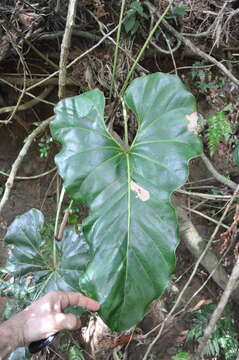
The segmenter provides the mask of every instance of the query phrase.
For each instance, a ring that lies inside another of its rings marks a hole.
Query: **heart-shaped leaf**
[[[124,97],[126,104],[135,114],[138,124],[138,130],[135,138],[129,149],[125,148],[113,138],[106,128],[104,120],[104,95],[98,90],[93,90],[79,96],[65,99],[55,107],[56,116],[51,125],[52,137],[63,145],[61,152],[56,157],[56,163],[60,174],[63,178],[65,188],[71,197],[87,205],[90,209],[90,216],[83,222],[83,232],[91,248],[92,258],[86,273],[80,278],[80,283],[86,294],[99,300],[101,304],[100,314],[106,323],[114,330],[123,330],[129,328],[141,319],[151,301],[160,296],[167,285],[169,276],[175,265],[175,250],[179,240],[177,221],[175,211],[170,202],[171,193],[185,182],[188,175],[188,160],[201,154],[201,142],[190,130],[189,120],[195,111],[195,101],[192,95],[186,90],[178,77],[161,73],[157,73],[134,80],[127,90]]]
[[[32,280],[41,295],[50,290],[79,291],[79,278],[84,271],[89,261],[89,248],[82,235],[76,234],[73,227],[67,228],[66,227],[62,241],[56,243],[56,248],[57,262],[54,268],[52,258],[52,247],[45,243],[40,232],[44,223],[44,216],[38,209],[33,209],[17,217],[9,227],[4,240],[5,246],[9,247],[10,254],[4,271],[12,273],[17,278],[30,275],[34,276]]]

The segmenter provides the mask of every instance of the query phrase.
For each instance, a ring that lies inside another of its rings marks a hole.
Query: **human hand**
[[[15,336],[17,337],[17,342],[18,346],[26,346],[30,343],[47,337],[60,331],[60,330],[67,329],[71,330],[79,328],[81,325],[79,318],[72,314],[65,314],[63,311],[68,307],[75,305],[81,306],[94,311],[98,310],[100,306],[99,303],[79,293],[74,292],[52,291],[32,304],[22,311],[18,313],[8,320],[14,327]]]

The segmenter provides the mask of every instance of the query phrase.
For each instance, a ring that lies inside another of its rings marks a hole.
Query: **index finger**
[[[61,300],[61,305],[63,310],[68,307],[76,305],[79,306],[87,308],[89,310],[95,311],[99,310],[100,306],[100,304],[96,301],[85,296],[80,293],[74,292],[60,292]]]

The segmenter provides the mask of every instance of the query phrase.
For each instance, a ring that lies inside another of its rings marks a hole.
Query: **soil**
[[[88,316],[82,318],[84,334],[92,325],[93,335],[91,341],[87,341],[82,331],[73,332],[70,338],[64,333],[54,343],[52,350],[44,352],[32,359],[69,359],[69,349],[73,342],[79,343],[86,359],[118,359],[141,360],[150,344],[157,334],[158,330],[151,332],[165,317],[172,307],[190,275],[195,262],[195,260],[182,242],[177,249],[177,264],[170,286],[161,298],[153,303],[143,321],[130,333],[118,334],[110,332],[108,328],[97,319],[91,325]],[[230,115],[230,121],[236,129],[230,142],[221,142],[211,160],[216,169],[236,182],[239,180],[238,167],[232,162],[232,152],[238,132],[238,93],[234,89],[230,80],[217,69],[209,70],[204,81],[213,83],[218,78],[224,78],[223,88],[211,88],[204,90],[198,88],[192,80],[191,69],[186,68],[193,65],[198,58],[191,54],[187,56],[185,48],[182,53],[174,53],[174,59],[178,69],[178,74],[197,98],[198,110],[204,120],[230,103],[236,108]],[[32,180],[16,180],[0,219],[0,266],[4,266],[8,254],[3,247],[3,239],[8,226],[16,216],[22,214],[32,208],[41,209],[47,220],[55,217],[60,178],[54,173]],[[170,360],[176,354],[185,351],[193,356],[195,346],[186,342],[187,333],[191,326],[192,310],[200,307],[209,302],[217,302],[223,291],[210,279],[206,286],[193,299],[188,309],[166,323],[159,340],[151,350],[150,359]],[[9,172],[24,143],[25,139],[35,127],[34,123],[52,116],[52,107],[48,104],[41,103],[29,109],[18,112],[9,125],[0,124],[0,171]],[[73,66],[70,76],[74,79],[75,85],[67,86],[65,96],[72,96],[97,87],[108,94],[112,76],[111,70],[114,47],[106,45],[101,45]],[[54,156],[59,148],[57,144],[51,144],[47,158],[40,157],[39,146],[40,137],[32,145],[16,175],[28,177],[43,173],[54,167]],[[180,19],[183,32],[189,32],[200,23],[201,32],[205,31],[215,17],[215,13],[223,5],[213,1],[203,0],[205,15],[201,12],[202,4],[198,1],[189,1],[183,0],[183,4],[194,7],[194,12],[187,12],[185,18]],[[227,195],[231,190],[214,179],[201,159],[199,158],[190,162],[190,174],[187,185],[184,189],[194,185],[200,193],[200,186],[211,186]],[[174,71],[173,58],[169,55],[159,53],[150,46],[140,64],[149,72],[170,72]],[[86,0],[82,2],[106,24],[117,23],[119,8],[114,4],[107,5],[104,1],[91,1]],[[33,77],[39,72],[42,77],[53,70],[48,63],[40,59],[32,49],[27,51],[23,45],[27,66]],[[22,74],[22,66],[13,50],[4,54],[4,59],[0,63],[0,78],[5,74],[15,77]],[[227,39],[228,31],[223,33],[220,44],[213,49],[214,54],[225,53],[225,47],[232,48],[238,46],[239,32],[235,26],[239,19],[235,17],[230,25],[234,30]],[[181,308],[189,301],[209,276],[205,269],[200,267],[182,298]],[[0,81],[0,120],[6,120],[8,115],[1,114],[1,107],[15,105],[20,94]],[[60,42],[59,37],[57,41],[48,39],[36,43],[39,50],[58,64],[60,50]],[[69,58],[71,60],[92,46],[91,41],[73,36]],[[199,216],[192,214],[192,219],[202,237],[209,238],[214,229],[211,223]],[[120,87],[130,67],[125,55],[120,54],[117,82]],[[124,33],[123,47],[127,48],[127,42],[132,42],[132,55],[133,57],[144,41],[137,32],[134,38]],[[195,38],[195,45],[204,47],[204,51],[210,51],[214,38],[208,38],[207,44]],[[206,133],[208,126],[203,123],[200,134],[205,147],[205,152],[209,156]],[[231,252],[226,258],[223,265],[229,274],[235,257]],[[122,120],[118,119],[116,113],[114,128],[118,135],[122,136]],[[48,101],[56,103],[58,99],[56,86],[47,98]],[[217,220],[224,203],[217,203],[217,209],[209,209]],[[88,12],[83,12],[82,21],[85,27],[90,17]],[[4,189],[6,177],[0,173],[0,189]],[[7,299],[0,297],[0,315]],[[133,118],[130,133],[131,139],[136,130]],[[59,18],[54,31],[62,30],[62,24]],[[234,212],[231,212],[225,221],[230,225]],[[96,23],[91,20],[89,32],[95,30]],[[200,211],[207,213],[207,204],[201,204]],[[50,18],[44,24],[46,33],[47,25],[52,31]],[[147,21],[141,18],[144,33],[147,27]],[[0,40],[6,45],[6,38],[0,32]],[[230,9],[237,9],[239,5],[234,1]],[[239,75],[238,67],[234,67],[234,77]],[[198,206],[198,202],[193,200],[188,206]],[[81,208],[82,217],[87,214],[87,209]],[[43,90],[32,90],[36,96]],[[114,104],[108,104],[109,115]],[[182,197],[182,203],[188,203],[188,198]],[[28,97],[24,96],[22,102],[30,101]],[[217,243],[212,248],[218,253]],[[40,136],[49,136],[48,130]],[[7,6],[7,1],[3,1],[2,7]],[[225,359],[219,356],[210,359]],[[67,343],[67,350],[61,347]],[[12,5],[11,0],[8,5]]]

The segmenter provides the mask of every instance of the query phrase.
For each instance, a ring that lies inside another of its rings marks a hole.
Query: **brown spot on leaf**
[[[187,128],[189,132],[197,133],[197,123],[198,117],[197,112],[193,112],[192,114],[188,115],[186,115],[187,121],[188,119],[188,124]]]
[[[145,189],[133,181],[131,181],[131,185],[130,183],[131,189],[132,191],[136,192],[136,197],[143,201],[145,201],[149,200],[150,196],[150,195],[149,191]]]

